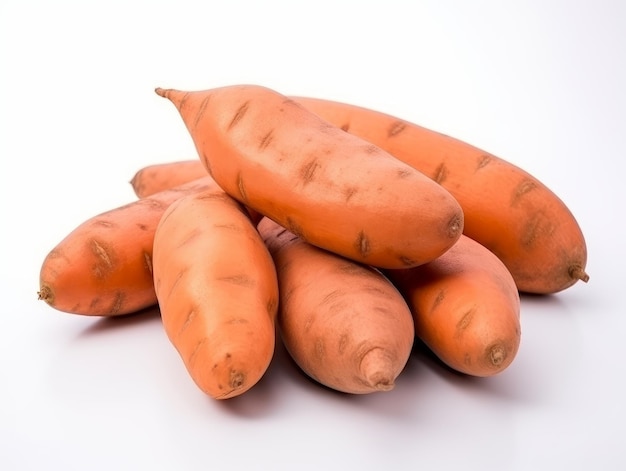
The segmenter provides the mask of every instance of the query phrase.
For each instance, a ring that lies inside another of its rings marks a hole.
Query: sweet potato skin
[[[447,250],[460,236],[463,226],[463,211],[449,192],[418,171],[377,147],[326,122],[285,96],[264,87],[242,85],[194,92],[156,89],[158,94],[171,100],[177,107],[189,131],[201,160],[214,179],[229,195],[261,214],[270,218],[308,242],[359,262],[375,266],[396,268],[419,265],[435,258]]]
[[[465,213],[464,234],[486,246],[502,260],[512,274],[520,291],[538,294],[552,294],[568,288],[580,280],[587,282],[589,277],[585,270],[587,259],[587,246],[582,230],[571,211],[557,195],[537,178],[514,164],[460,140],[384,113],[354,105],[309,97],[293,97],[296,101],[329,122],[378,146],[402,161],[419,170],[444,187],[456,198]]]
[[[243,394],[260,381],[271,362],[275,345],[275,323],[278,301],[278,286],[273,261],[249,215],[241,205],[217,187],[179,199],[171,205],[162,217],[154,237],[154,283],[165,331],[172,344],[179,353],[190,376],[201,390],[214,399],[228,399]]]
[[[268,218],[263,218],[257,226],[275,262],[279,284],[279,302],[278,325],[284,345],[294,360],[306,374],[321,384],[337,391],[353,394],[366,394],[393,389],[396,380],[408,361],[414,340],[414,329],[410,310],[399,292],[379,271],[311,245]]]
[[[52,249],[44,259],[40,270],[38,298],[57,310],[68,313],[92,316],[112,316],[132,313],[156,304],[152,273],[152,259],[154,234],[159,221],[166,209],[180,197],[214,186],[215,182],[208,176],[182,185],[98,214],[80,224]]]
[[[520,298],[514,279],[504,264],[489,250],[466,236],[462,236],[450,250],[436,260],[422,266],[404,270],[386,270],[385,274],[397,287],[405,298],[412,311],[416,335],[437,357],[454,370],[473,376],[483,377],[496,375],[508,367],[517,355],[521,339]]]

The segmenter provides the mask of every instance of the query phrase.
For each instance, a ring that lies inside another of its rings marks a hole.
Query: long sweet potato
[[[153,284],[152,261],[154,232],[161,217],[169,205],[184,195],[191,194],[217,185],[208,175],[207,176],[97,215],[83,222],[73,230],[48,253],[41,266],[38,297],[57,310],[75,314],[99,316],[111,316],[131,313],[155,304],[157,301]]]
[[[240,395],[248,390],[260,380],[271,362],[275,344],[275,323],[278,301],[278,285],[273,261],[250,216],[241,205],[217,187],[181,198],[172,204],[163,215],[155,233],[153,261],[154,282],[163,324],[168,337],[179,353],[191,377],[202,391],[216,399],[225,399]]]
[[[257,226],[275,262],[279,285],[279,302],[278,325],[284,345],[294,360],[306,374],[325,386],[345,393],[360,394],[391,390],[409,358],[414,340],[414,329],[410,310],[399,292],[379,271],[311,245],[268,218],[263,218]]]
[[[416,268],[384,271],[386,275],[402,293],[411,309],[414,319],[416,335],[437,356],[446,364],[457,371],[474,376],[491,376],[501,372],[511,364],[517,353],[521,337],[519,294],[512,276],[504,264],[490,250],[463,235],[450,250],[436,260]]]
[[[296,101],[329,122],[380,147],[402,161],[419,170],[444,187],[457,199],[463,209],[465,217],[464,233],[488,248],[502,260],[511,272],[519,290],[531,293],[553,293],[566,289],[579,280],[587,281],[589,277],[586,272],[587,250],[583,234],[575,218],[563,201],[534,176],[509,162],[457,139],[380,112],[349,104],[308,97],[296,97]]]
[[[430,261],[448,250],[460,236],[463,228],[463,213],[458,203],[447,190],[420,172],[367,141],[342,131],[278,92],[260,86],[242,85],[190,92],[156,89],[157,94],[170,100],[178,109],[189,131],[201,160],[214,179],[229,195],[261,214],[267,216],[312,244],[366,264],[388,268],[411,267]]]

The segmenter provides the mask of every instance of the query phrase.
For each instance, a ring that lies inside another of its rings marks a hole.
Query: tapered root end
[[[158,87],[156,88],[155,89],[155,93],[160,96],[163,97],[167,97],[168,91],[167,89],[163,89],[163,88]]]
[[[37,294],[38,296],[38,300],[42,300],[46,302],[48,304],[52,306],[54,301],[54,294],[52,290],[49,286],[45,285],[41,285],[40,289]]]
[[[461,235],[463,231],[464,227],[464,217],[462,212],[454,215],[449,221],[447,227],[447,234],[449,238],[454,240],[458,239]]]
[[[578,265],[573,265],[575,266],[570,267],[569,272],[570,277],[575,280],[579,280],[585,282],[586,284],[589,280],[589,276],[582,267]]]
[[[397,375],[395,366],[391,356],[388,352],[380,348],[374,348],[365,354],[361,361],[361,371],[364,380],[367,385],[372,388],[372,391],[389,391],[393,389],[395,385],[395,379]]]

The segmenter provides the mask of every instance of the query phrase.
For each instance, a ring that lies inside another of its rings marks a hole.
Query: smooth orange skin
[[[310,243],[362,263],[382,267],[396,268],[419,265],[435,258],[447,250],[460,236],[463,225],[463,211],[450,193],[420,172],[359,137],[344,132],[277,92],[260,86],[243,85],[191,92],[157,89],[158,94],[170,100],[177,108],[194,142],[200,159],[218,184],[231,196],[259,213],[272,219]]]
[[[295,97],[296,101],[329,122],[380,147],[402,161],[419,170],[447,189],[461,205],[465,215],[464,234],[486,246],[502,260],[511,272],[520,291],[539,294],[555,293],[570,287],[579,280],[588,281],[588,275],[584,272],[587,260],[587,249],[583,234],[575,218],[563,201],[534,176],[509,162],[457,139],[380,112],[349,104],[308,97]]]
[[[149,165],[138,170],[132,178],[130,182],[136,196],[140,198],[144,198],[165,190],[184,184],[188,182],[208,175],[207,171],[199,160],[192,160],[190,159]]]
[[[414,340],[414,329],[410,310],[399,292],[379,271],[311,245],[267,218],[263,218],[257,226],[274,260],[278,276],[280,297],[278,323],[284,345],[294,360],[306,374],[325,386],[344,393],[363,394],[390,390],[409,359]]]
[[[385,274],[402,293],[411,309],[415,325],[416,337],[420,338],[440,360],[455,370],[469,375],[483,377],[492,376],[501,372],[513,362],[519,348],[521,337],[519,294],[511,274],[498,257],[483,246],[466,236],[462,236],[452,248],[438,259],[422,266],[404,270],[386,270]]]
[[[169,339],[180,355],[192,379],[203,392],[215,399],[226,399],[241,395],[259,382],[270,364],[275,347],[275,323],[278,300],[278,285],[273,261],[253,222],[240,204],[218,188],[181,198],[170,206],[159,223],[154,239],[153,267],[155,288],[165,331]]]
[[[152,275],[152,245],[157,224],[168,206],[182,196],[216,185],[208,175],[203,178],[102,213],[83,222],[72,231],[48,253],[41,266],[39,297],[55,309],[68,313],[92,316],[112,316],[132,313],[156,304]]]

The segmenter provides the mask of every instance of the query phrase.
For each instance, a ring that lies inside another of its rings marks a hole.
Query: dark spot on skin
[[[148,226],[142,223],[137,223],[136,225],[141,231],[145,231],[148,230]]]
[[[300,172],[302,183],[306,184],[312,181],[318,168],[322,167],[321,166],[316,158],[313,158],[303,165]]]
[[[98,219],[94,221],[93,220],[93,224],[101,227],[108,228],[113,228],[117,227],[117,224],[114,224],[114,223],[104,219]]]
[[[476,309],[477,308],[473,307],[466,311],[456,325],[455,333],[455,337],[461,337],[471,322],[475,313]]]
[[[288,98],[283,101],[283,104],[296,107],[302,109],[304,108],[301,104],[294,100],[289,98]],[[283,111],[282,107],[281,110],[282,111]]]
[[[340,127],[341,131],[348,132],[349,128],[350,128],[350,124],[348,123],[346,123],[342,125]]]
[[[357,236],[357,238],[355,242],[355,246],[358,252],[362,258],[367,258],[371,252],[371,248],[369,240],[364,232],[360,231]]]
[[[266,307],[268,314],[273,317],[276,314],[278,305],[278,300],[273,297],[268,300]]]
[[[246,188],[245,187],[242,175],[239,173],[237,177],[237,187],[243,201],[246,202],[247,200]]]
[[[520,241],[525,248],[530,249],[534,246],[537,239],[546,236],[550,236],[554,230],[554,224],[547,218],[543,212],[537,211],[527,221],[522,229]]]
[[[343,193],[344,193],[345,200],[346,204],[358,191],[358,187],[347,187],[349,188],[345,188]]]
[[[417,262],[413,259],[409,257],[401,255],[398,258],[402,264],[403,266],[410,267],[408,268],[413,267],[417,265]]]
[[[113,302],[109,310],[108,314],[113,315],[114,315],[118,314],[121,310],[124,302],[125,296],[123,292],[119,291],[117,291],[114,297]]]
[[[493,161],[491,156],[487,154],[482,154],[478,159],[476,170],[477,171],[483,168]]]
[[[402,178],[406,178],[414,174],[414,172],[412,169],[408,168],[401,168],[397,170],[397,174],[399,178],[404,179]]]
[[[516,206],[519,202],[522,197],[537,187],[536,183],[531,180],[525,179],[517,185],[513,191],[511,199],[511,206]]]
[[[363,147],[363,151],[367,154],[374,154],[380,152],[381,150],[380,148],[373,144],[368,144]]]
[[[92,239],[89,244],[91,251],[96,256],[96,263],[93,264],[92,271],[97,278],[103,278],[113,271],[114,263],[111,249],[105,243]]]
[[[435,172],[435,176],[434,174],[433,180],[439,184],[440,184],[447,178],[448,174],[448,170],[445,164],[446,163],[442,163],[436,168]]]
[[[143,252],[144,264],[144,266],[151,277],[153,274],[153,269],[152,258],[151,254],[147,252]]]
[[[338,128],[337,128],[333,125],[332,124],[320,119],[318,130],[326,134],[330,133],[334,133],[336,132]]]
[[[270,130],[268,133],[263,136],[260,142],[259,146],[259,150],[263,151],[267,148],[272,141],[273,139],[273,130]]]
[[[444,300],[446,295],[445,290],[441,289],[443,290],[440,290],[432,304],[430,311],[431,313],[436,310],[440,303]]]
[[[194,128],[198,128],[197,127],[205,112],[209,102],[211,98],[211,95],[206,95],[201,102],[195,117],[193,125]]]
[[[238,108],[233,117],[227,128],[227,130],[231,130],[232,128],[238,124],[245,115],[248,110],[249,105],[249,101],[247,101],[244,103]]]
[[[399,121],[394,121],[390,126],[387,132],[387,136],[390,137],[395,137],[406,129],[406,123],[402,121],[398,120]]]
[[[338,352],[340,355],[345,353],[346,349],[350,342],[350,339],[349,334],[345,333],[340,336],[338,350]]]
[[[178,110],[181,111],[185,106],[190,96],[190,92],[185,92],[178,104]]]
[[[245,274],[239,274],[237,275],[221,277],[217,278],[217,280],[226,282],[245,287],[252,287],[256,284],[254,279]]]

